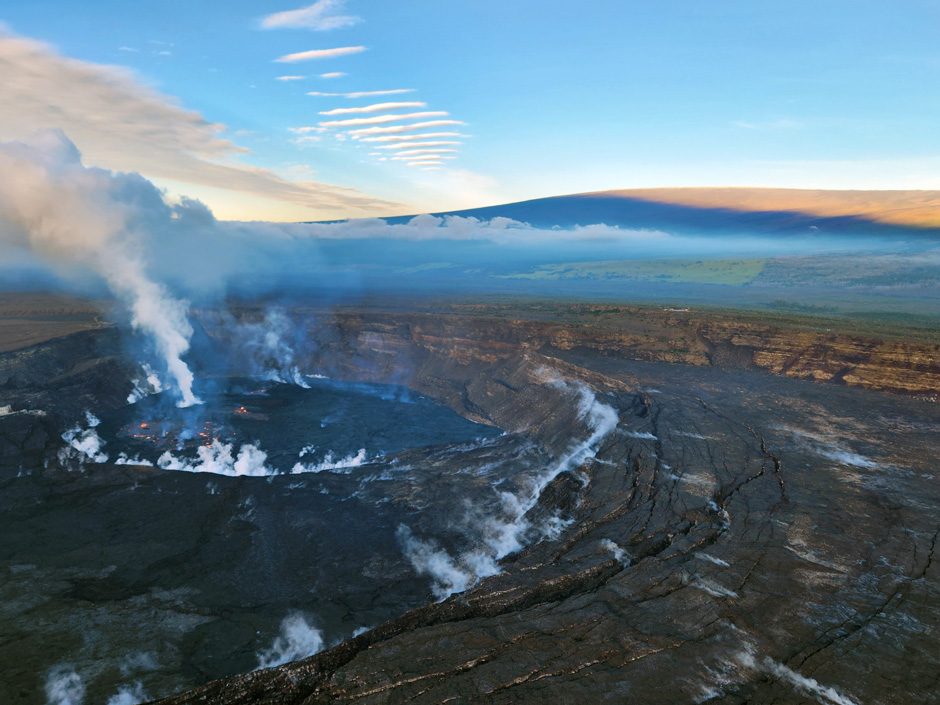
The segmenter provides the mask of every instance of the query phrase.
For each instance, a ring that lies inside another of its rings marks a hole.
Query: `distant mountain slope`
[[[830,232],[874,231],[879,232],[912,228],[940,232],[940,191],[842,191],[730,187],[726,188],[669,188],[618,190],[559,196],[438,214],[489,219],[500,216],[526,222],[539,227],[568,227],[601,223],[630,228],[663,228],[672,227],[695,230],[727,230],[804,232],[814,227]],[[405,222],[409,216],[390,218],[388,222]]]
[[[723,207],[746,211],[796,211],[828,218],[852,216],[886,224],[906,226],[940,228],[940,191],[912,190],[820,190],[764,188],[663,188],[613,191],[587,195],[631,197],[666,203],[707,208]]]

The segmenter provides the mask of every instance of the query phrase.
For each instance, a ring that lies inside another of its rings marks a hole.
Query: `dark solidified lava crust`
[[[501,562],[502,572],[440,603],[411,605],[398,578],[401,610],[372,629],[302,661],[218,680],[160,700],[161,705],[364,703],[817,703],[841,705],[940,703],[940,488],[940,410],[935,404],[862,390],[769,376],[756,372],[629,361],[579,345],[562,349],[553,341],[447,337],[451,319],[442,318],[435,338],[433,317],[419,330],[379,317],[365,324],[324,326],[316,357],[308,362],[339,377],[376,381],[407,378],[408,385],[453,407],[470,418],[487,421],[555,456],[583,430],[544,380],[545,369],[587,385],[619,414],[618,426],[599,445],[594,458],[547,485],[533,513],[563,512],[572,519],[559,535],[530,545]],[[241,542],[246,552],[278,527],[248,518],[221,533],[204,528],[205,543],[192,553],[177,552],[182,569],[196,571]],[[102,467],[78,483],[88,493],[128,484],[117,469]],[[460,469],[460,460],[441,456],[414,492],[433,493],[434,484]],[[139,584],[102,581],[84,590],[154,590],[167,575],[139,575]],[[32,436],[4,441],[26,454],[49,420],[36,419]],[[433,513],[433,497],[408,494],[395,499]],[[253,566],[261,580],[266,570],[290,584],[291,566]],[[215,511],[225,512],[240,499],[235,484]],[[34,496],[24,490],[24,500],[4,499],[21,516]],[[116,594],[84,594],[81,599],[123,599]],[[11,659],[15,638],[0,646]],[[17,482],[9,478],[2,488],[6,498]],[[315,551],[307,549],[302,561],[315,560]]]
[[[763,379],[607,363],[600,365],[617,399],[621,425],[584,470],[590,478],[571,526],[557,540],[541,542],[504,562],[504,573],[442,603],[419,608],[364,635],[304,661],[219,682],[161,701],[162,705],[206,702],[235,704],[512,702],[937,703],[940,660],[936,634],[940,624],[940,564],[937,559],[940,506],[934,478],[938,415],[933,407],[914,408],[883,397]],[[849,460],[877,467],[842,464],[826,456],[861,446],[869,455]],[[623,379],[658,388],[655,394],[616,390],[615,381]],[[933,427],[930,447],[898,447],[899,433],[915,444],[926,442]],[[629,554],[622,562],[611,555],[609,540]],[[928,425],[913,431],[911,410]]]

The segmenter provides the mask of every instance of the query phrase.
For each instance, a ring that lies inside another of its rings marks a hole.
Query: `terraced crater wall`
[[[701,315],[688,312],[636,312],[609,325],[516,319],[479,315],[403,312],[353,312],[314,315],[310,333],[315,345],[314,357],[327,367],[386,380],[410,376],[434,355],[471,366],[489,363],[515,355],[533,353],[550,355],[580,353],[622,360],[675,363],[733,370],[754,370],[778,376],[829,383],[937,401],[940,394],[940,347],[937,343],[879,338],[845,332],[818,331],[751,322],[729,316]],[[417,373],[415,383],[429,394],[435,382]]]

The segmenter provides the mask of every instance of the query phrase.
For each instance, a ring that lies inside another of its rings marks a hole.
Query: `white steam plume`
[[[132,391],[127,398],[127,404],[134,404],[143,398],[152,394],[158,393],[163,390],[163,385],[156,372],[147,364],[143,363],[141,366],[145,379],[136,378],[131,381],[134,386]]]
[[[268,309],[260,321],[236,321],[230,317],[226,317],[226,326],[238,342],[241,353],[247,357],[249,368],[253,373],[275,382],[295,385],[306,389],[310,388],[299,368],[296,359],[297,336],[303,329],[292,321],[281,309]]]
[[[47,700],[47,705],[83,705],[86,688],[80,675],[70,666],[62,664],[52,668],[47,675],[44,688]]]
[[[291,470],[291,474],[312,473],[317,473],[326,471],[333,472],[337,472],[341,474],[349,474],[353,468],[357,468],[368,462],[368,460],[365,448],[361,448],[355,455],[351,454],[340,459],[336,459],[332,451],[326,454],[321,462],[305,465],[299,462],[295,464]]]
[[[181,356],[188,350],[192,328],[187,318],[187,303],[174,298],[159,284],[149,278],[144,267],[144,240],[148,224],[139,216],[145,209],[154,207],[153,198],[166,207],[154,186],[138,175],[117,173],[83,166],[79,152],[61,131],[43,131],[29,141],[0,143],[0,238],[28,247],[41,256],[63,264],[88,267],[102,277],[113,292],[130,309],[133,326],[150,336],[181,396],[180,405],[187,406],[199,402],[192,391],[193,375]]]
[[[415,537],[410,528],[403,524],[397,528],[396,536],[405,555],[419,575],[426,575],[432,578],[432,591],[437,600],[442,600],[452,594],[465,591],[479,579],[497,573],[498,569],[493,561],[489,560],[488,570],[481,574],[475,570],[472,560],[463,560],[470,555],[454,558],[445,550],[432,540],[426,540]],[[481,553],[475,553],[474,557],[485,558]]]
[[[271,647],[263,650],[257,654],[258,662],[258,669],[272,668],[286,663],[311,656],[320,651],[324,645],[324,639],[321,631],[309,625],[302,614],[294,613],[284,618],[280,626],[280,633],[275,639]]]
[[[180,459],[167,450],[159,457],[157,464],[161,469],[191,472],[203,472],[233,476],[268,476],[276,473],[266,466],[267,453],[253,444],[245,444],[240,447],[237,456],[233,456],[233,444],[226,444],[214,439],[210,445],[200,445],[197,450],[197,460]]]
[[[234,445],[214,438],[210,444],[197,446],[197,458],[179,457],[166,450],[157,460],[157,466],[166,470],[234,476],[247,476],[260,477],[280,474],[278,470],[267,465],[267,453],[254,444],[241,444],[236,454]],[[356,453],[337,459],[332,451],[327,452],[320,462],[305,465],[297,462],[289,472],[293,474],[328,472],[346,474],[368,462],[366,451],[363,447]],[[149,461],[130,457],[122,453],[114,463],[121,465],[154,465]],[[100,459],[98,446],[93,446],[84,456],[96,462],[107,462],[107,455]],[[311,446],[301,451],[301,456],[314,451]]]
[[[116,694],[111,696],[107,701],[106,705],[137,705],[144,702],[149,699],[140,681],[136,681],[131,684],[121,686]]]
[[[614,408],[598,400],[594,392],[582,383],[572,385],[547,372],[545,382],[578,396],[578,417],[592,430],[588,438],[573,444],[557,461],[530,479],[518,494],[499,492],[500,506],[498,515],[494,516],[471,507],[466,518],[468,536],[475,545],[473,549],[454,557],[434,542],[416,537],[406,525],[400,525],[396,534],[403,553],[418,573],[432,578],[432,591],[439,600],[466,590],[483,578],[500,573],[497,561],[519,550],[531,541],[559,534],[566,524],[560,517],[553,517],[535,526],[526,517],[547,485],[562,472],[576,468],[593,456],[602,441],[617,427],[620,417]],[[611,542],[616,548],[615,556],[623,562],[629,562],[629,555]]]
[[[810,696],[823,705],[859,705],[856,701],[838,691],[834,688],[820,684],[817,680],[804,676],[785,665],[766,656],[760,657],[756,654],[754,648],[746,644],[743,649],[731,659],[731,663],[752,672],[768,674],[777,679],[790,685],[801,695]]]
[[[61,437],[69,445],[60,450],[59,455],[60,461],[64,463],[73,457],[77,457],[79,463],[90,461],[96,463],[103,463],[108,461],[108,455],[102,451],[104,442],[98,434],[96,429],[101,421],[87,410],[85,413],[87,426],[84,430],[79,424],[63,433]]]
[[[629,553],[622,547],[610,539],[603,539],[601,542],[601,546],[612,554],[614,558],[625,565],[629,565],[632,559]]]

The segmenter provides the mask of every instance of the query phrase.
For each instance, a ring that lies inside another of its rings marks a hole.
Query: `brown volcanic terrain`
[[[376,345],[389,344],[389,354],[394,354],[395,347],[420,345],[459,359],[471,352],[494,360],[506,354],[576,352],[615,359],[754,370],[780,376],[888,392],[936,401],[940,396],[940,336],[923,330],[921,340],[885,339],[870,331],[863,333],[827,328],[809,319],[787,323],[760,318],[651,308],[593,305],[561,304],[529,307],[484,305],[452,307],[460,313],[445,315],[410,312],[345,312],[325,317],[326,330],[340,329],[346,335],[363,334]],[[537,320],[547,315],[553,320]]]
[[[583,198],[602,197],[618,197],[640,199],[658,203],[711,209],[720,208],[754,212],[778,211],[797,212],[823,217],[855,217],[885,224],[923,228],[940,228],[940,192],[924,190],[828,190],[728,187],[652,188],[616,190],[581,194]]]

